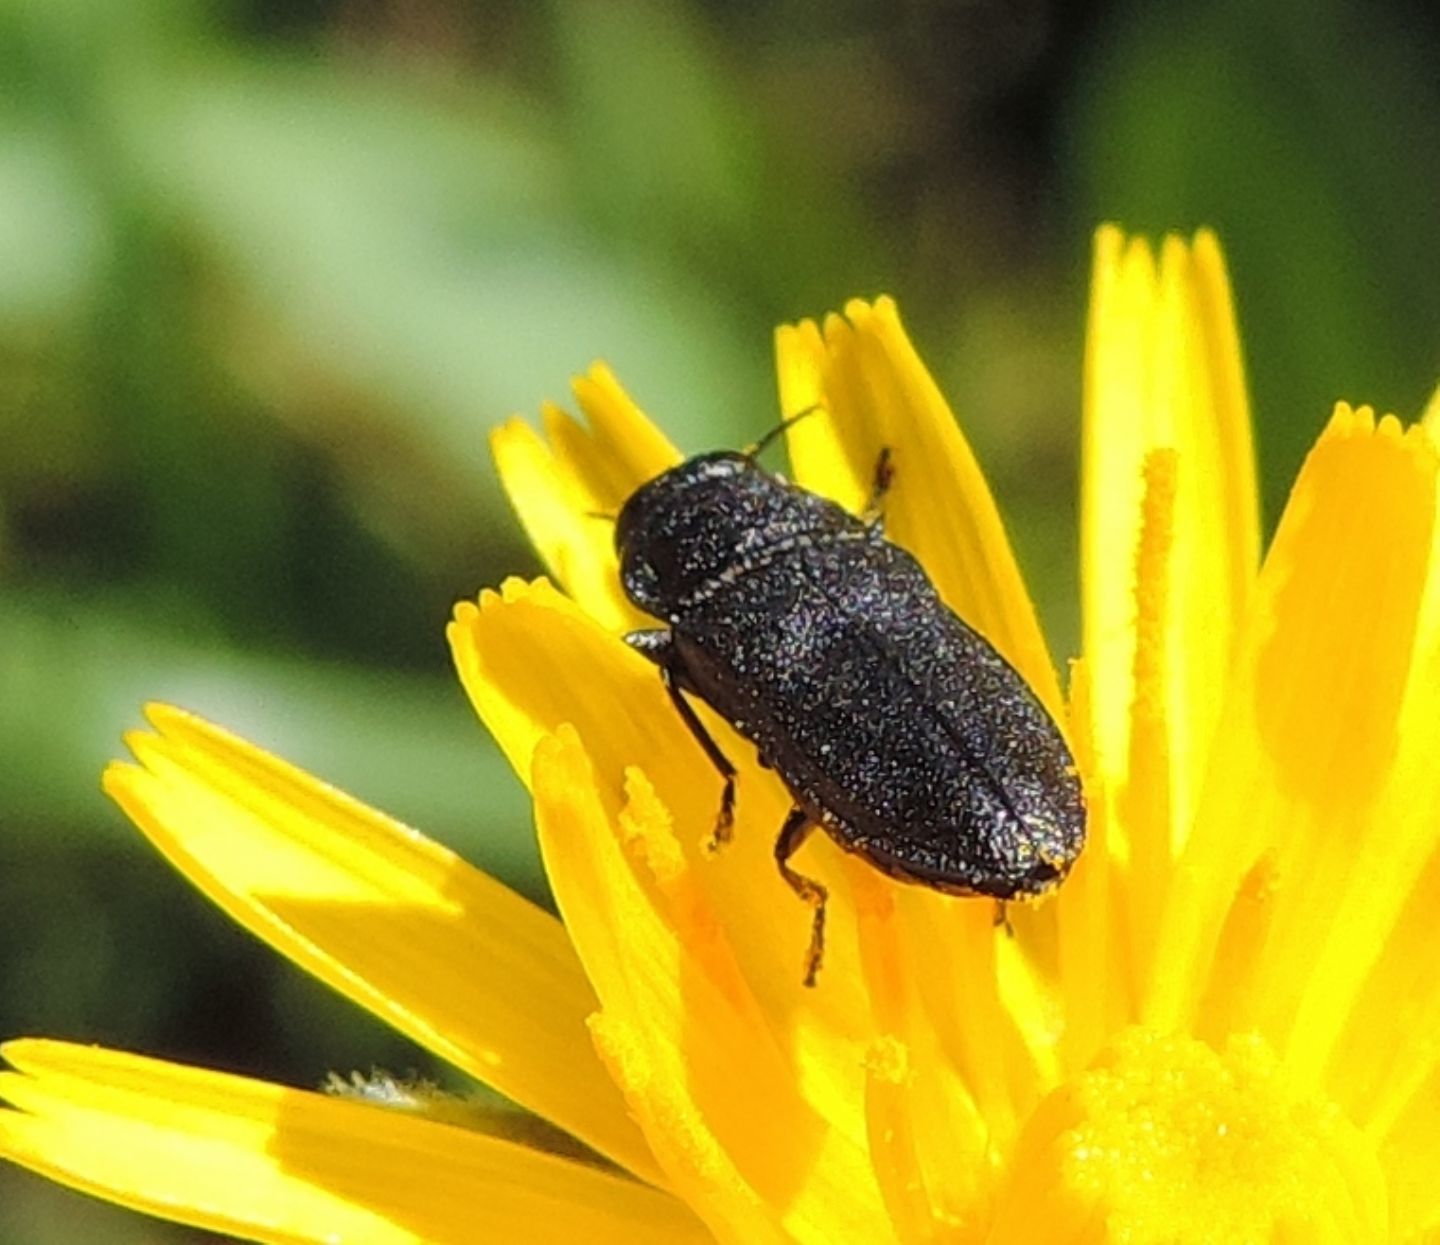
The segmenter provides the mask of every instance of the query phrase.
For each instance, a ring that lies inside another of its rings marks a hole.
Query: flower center
[[[1023,1133],[999,1204],[993,1241],[1058,1240],[1148,1245],[1161,1242],[1357,1241],[1386,1239],[1387,1205],[1383,1176],[1371,1146],[1334,1105],[1294,1084],[1261,1037],[1232,1037],[1221,1053],[1193,1038],[1132,1029],[1121,1033],[1088,1071],[1052,1093],[1039,1107]]]

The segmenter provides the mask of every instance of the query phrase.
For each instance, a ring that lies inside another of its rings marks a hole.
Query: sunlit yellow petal
[[[1123,908],[1125,865],[1109,843],[1114,817],[1113,792],[1096,781],[1087,792],[1087,845],[1055,900],[1059,997],[1064,1019],[1057,1052],[1065,1070],[1071,1074],[1086,1066],[1107,1037],[1137,1013],[1136,989],[1129,951],[1127,912]],[[1075,755],[1083,775],[1096,773],[1089,731],[1094,718],[1090,710],[1091,684],[1088,664],[1079,660],[1072,665],[1070,688]]]
[[[1013,1142],[1020,1120],[1041,1091],[1017,1019],[1003,1004],[996,963],[996,942],[1004,939],[989,904],[942,898],[916,888],[899,888],[859,861],[851,862],[848,879],[859,915],[862,964],[881,1036],[867,1051],[866,1111],[875,1164],[886,1203],[899,1226],[916,1219],[957,1226],[983,1223],[997,1173],[995,1158]],[[913,1231],[903,1239],[927,1239]]]
[[[715,715],[702,710],[711,733],[740,769],[734,840],[714,855],[705,850],[719,806],[721,781],[674,711],[654,666],[596,624],[542,580],[530,586],[511,579],[501,593],[483,593],[480,604],[460,603],[447,633],[461,678],[479,714],[523,779],[530,781],[535,746],[565,722],[575,726],[602,784],[620,791],[630,767],[640,765],[673,820],[675,840],[722,925],[750,986],[783,1024],[797,1023],[825,1049],[810,1051],[801,1067],[821,1079],[839,1076],[857,1134],[862,1131],[856,1094],[868,1011],[856,964],[854,920],[847,910],[843,888],[836,886],[826,953],[826,989],[806,992],[800,985],[802,956],[807,943],[810,912],[785,885],[775,867],[771,848],[791,802],[775,775],[757,766],[754,748]],[[839,870],[839,850],[818,834],[797,856],[797,867],[826,881]]]
[[[482,717],[523,774],[540,742],[563,723],[573,723],[604,789],[634,788],[633,765],[640,764],[672,821],[658,858],[653,836],[641,836],[650,866],[669,877],[668,920],[686,946],[738,998],[752,990],[771,1032],[792,1054],[808,1107],[858,1139],[859,1057],[869,1011],[856,989],[868,983],[874,1000],[887,982],[907,999],[879,1023],[926,1053],[917,1057],[922,1092],[915,1099],[929,1111],[934,1167],[968,1192],[936,1187],[936,1198],[975,1201],[978,1176],[958,1162],[962,1145],[954,1114],[975,1120],[971,1092],[994,1110],[989,1124],[970,1133],[975,1162],[1017,1128],[1019,1114],[1045,1087],[1035,1076],[1027,1036],[1054,1028],[1020,1024],[1001,993],[994,945],[1007,937],[995,927],[992,903],[936,896],[881,879],[869,865],[853,865],[837,885],[828,869],[839,853],[820,836],[799,857],[800,867],[830,881],[832,898],[824,986],[812,992],[799,988],[799,959],[809,915],[779,880],[769,849],[788,802],[775,780],[753,766],[753,747],[712,719],[711,730],[742,767],[736,841],[715,858],[702,852],[718,805],[719,781],[674,714],[653,668],[543,583],[527,586],[511,580],[502,596],[487,594],[480,607],[460,606],[450,632],[458,667]],[[907,945],[924,949],[892,970],[869,960],[863,977],[855,973],[855,932],[846,892],[861,883],[880,896],[888,915],[877,924],[860,914],[860,942],[868,957],[904,929]],[[634,919],[603,915],[604,887],[579,885],[577,902],[602,910],[598,928],[636,930]],[[567,907],[567,924],[585,957],[587,923]],[[558,888],[576,865],[564,855],[549,864]],[[953,1108],[936,1115],[950,1094],[958,1095]]]
[[[492,433],[492,449],[501,479],[526,531],[554,576],[583,608],[610,630],[621,631],[644,625],[643,617],[625,600],[616,576],[613,548],[613,520],[631,491],[679,460],[677,451],[632,402],[606,367],[598,365],[573,385],[586,419],[584,425],[553,405],[545,406],[543,437],[522,420],[513,419]]]
[[[618,631],[638,625],[638,617],[621,593],[609,550],[614,527],[596,516],[617,511],[618,501],[598,498],[562,470],[550,445],[530,424],[517,417],[491,432],[491,446],[495,461],[529,538],[552,574],[604,625]],[[568,416],[556,412],[555,420],[569,420]]]
[[[16,1109],[0,1112],[0,1153],[55,1179],[143,1211],[223,1233],[269,1242],[467,1243],[479,1240],[548,1242],[578,1234],[593,1242],[700,1241],[706,1236],[680,1202],[641,1183],[478,1133],[357,1103],[105,1050],[48,1042],[10,1042],[0,1052],[15,1071],[0,1074],[0,1096]]]
[[[884,502],[886,534],[920,558],[946,602],[994,644],[1024,676],[1057,719],[1063,718],[1055,671],[996,506],[972,452],[941,393],[904,331],[893,300],[882,297],[872,305],[856,299],[847,304],[844,317],[829,316],[822,331],[809,321],[777,331],[777,357],[782,411],[793,414],[819,402],[821,411],[796,423],[788,433],[791,458],[799,482],[857,511],[871,494],[880,450],[890,448],[895,481]]]
[[[1440,1090],[1440,992],[1435,973],[1436,912],[1440,910],[1440,854],[1433,854],[1420,881],[1411,890],[1403,912],[1352,1007],[1346,1031],[1335,1048],[1325,1077],[1336,1097],[1378,1146],[1386,1172],[1397,1240],[1417,1239],[1421,1229],[1440,1230]]]
[[[892,1239],[864,1141],[835,1126],[803,1099],[784,1033],[773,1030],[736,967],[732,950],[671,837],[669,816],[639,775],[632,772],[627,802],[598,776],[573,728],[565,728],[537,748],[534,780],[540,841],[559,904],[603,1006],[595,1034],[673,1186],[724,1240],[749,1243],[771,1240],[884,1242]]]
[[[1434,389],[1422,415],[1422,422],[1427,429],[1434,436],[1440,437],[1440,384]]]
[[[1082,574],[1085,651],[1092,675],[1096,762],[1107,786],[1119,792],[1140,783],[1116,849],[1148,835],[1132,881],[1138,892],[1155,895],[1171,853],[1187,834],[1258,558],[1259,526],[1248,407],[1228,280],[1215,238],[1203,230],[1189,246],[1173,236],[1165,241],[1157,270],[1148,244],[1107,226],[1097,233],[1085,373],[1082,509]],[[1154,911],[1137,912],[1136,942],[1144,946],[1153,935]]]
[[[647,1178],[657,1175],[652,1160],[585,1037],[582,1024],[596,1002],[562,927],[553,918],[426,838],[196,717],[155,705],[148,712],[157,734],[136,733],[128,740],[141,765],[113,765],[106,775],[106,789],[164,854],[227,913],[300,965],[438,1054]]]
[[[883,505],[886,534],[919,556],[947,603],[995,644],[1024,675],[1061,723],[1065,720],[1055,673],[993,498],[971,450],[947,405],[906,335],[893,302],[885,297],[872,304],[849,302],[844,317],[830,316],[822,329],[809,320],[777,331],[777,357],[782,410],[793,414],[818,404],[821,409],[789,428],[790,452],[799,481],[857,511],[865,507],[873,491],[877,461],[883,448],[891,450],[894,479]],[[954,1055],[962,1046],[972,1048],[963,1062],[971,1087],[994,1109],[992,1142],[1008,1135],[1017,1085],[1021,1103],[1037,1092],[1035,1061],[1047,1058],[1051,1025],[1016,1024],[1009,1004],[1032,999],[1049,1011],[1049,971],[1038,948],[1054,943],[1054,913],[1016,908],[1012,919],[1021,939],[1003,949],[1024,952],[995,959],[987,905],[909,891],[897,899],[898,962],[913,967],[917,988],[910,992],[910,1021],[938,1028]],[[912,1048],[910,1055],[923,1076],[924,1062]],[[942,954],[954,972],[933,963]],[[1027,1047],[1027,1035],[1038,1035],[1038,1047]],[[1002,1005],[1001,987],[1012,987]]]
[[[869,1127],[869,1143],[881,1192],[897,1237],[903,1242],[928,1240],[937,1213],[924,1180],[913,1127],[912,1085],[906,1045],[888,1036],[878,1040],[867,1053],[866,1116]]]
[[[1355,846],[1353,871],[1345,894],[1333,897],[1335,926],[1294,1027],[1299,1053],[1313,1065],[1325,1065],[1325,1080],[1353,1118],[1378,1138],[1401,1132],[1433,1165],[1440,1152],[1440,1113],[1434,1110],[1440,1041],[1440,975],[1435,974],[1437,914],[1440,910],[1440,773],[1434,761],[1440,744],[1440,526],[1431,533],[1429,579],[1414,642],[1413,670],[1398,723],[1399,755],[1376,817],[1383,829]],[[1433,1220],[1440,1220],[1440,1183],[1413,1178],[1418,1168],[1410,1164],[1407,1176],[1392,1175],[1392,1197],[1414,1209],[1424,1204]],[[1348,1002],[1349,987],[1364,979],[1346,1015],[1336,1015],[1335,999]],[[1430,1135],[1423,1143],[1416,1124],[1429,1123]],[[1390,1144],[1386,1151],[1404,1155],[1412,1147]]]
[[[494,435],[497,463],[526,527],[565,590],[516,580],[457,607],[447,635],[468,696],[535,798],[538,837],[565,928],[417,835],[195,718],[162,708],[105,785],[155,841],[211,898],[305,967],[436,1051],[631,1170],[563,1157],[448,1115],[417,1116],[58,1043],[15,1043],[0,1077],[0,1153],[93,1193],[203,1227],[273,1241],[637,1240],[926,1245],[1398,1242],[1440,1239],[1440,551],[1440,390],[1416,429],[1341,405],[1306,462],[1262,569],[1248,409],[1229,285],[1212,235],[1150,247],[1099,231],[1086,365],[1083,564],[1086,656],[1072,665],[1068,711],[994,504],[970,451],[887,299],[778,331],[780,391],[792,448],[800,481],[857,512],[869,505],[882,447],[894,454],[887,530],[919,555],[948,602],[1007,654],[1065,727],[1087,792],[1088,846],[1056,895],[1005,906],[901,884],[817,832],[792,864],[829,891],[825,962],[814,990],[801,984],[812,913],[776,870],[775,837],[793,799],[730,724],[694,704],[739,779],[733,843],[711,851],[722,781],[649,664],[618,633],[647,622],[623,599],[607,516],[678,455],[600,366],[574,384],[582,419],[547,405],[539,433],[516,420]]]
[[[676,715],[653,666],[595,623],[543,581],[530,586],[511,580],[501,594],[485,593],[480,606],[460,604],[449,634],[458,669],[482,719],[528,781],[537,744],[565,724],[574,726],[603,792],[628,792],[632,801],[658,809],[654,816],[627,815],[632,851],[645,860],[645,869],[669,877],[665,914],[675,936],[737,1000],[752,999],[808,1110],[850,1145],[863,1148],[863,1051],[873,1032],[857,960],[855,919],[840,879],[841,852],[820,834],[796,857],[796,868],[832,886],[823,989],[804,989],[801,961],[808,941],[810,910],[786,887],[773,862],[773,842],[791,802],[776,778],[756,765],[753,747],[707,712],[710,730],[740,768],[734,839],[718,854],[705,851],[719,805],[720,781]],[[572,908],[566,912],[568,929],[585,959],[585,923]],[[559,895],[574,862],[560,855],[548,863]],[[582,886],[574,902],[589,902],[602,912],[605,896]],[[633,1017],[607,1015],[608,1032],[623,1032]]]
[[[1435,1173],[1440,1170],[1440,1065],[1433,1061],[1430,1075],[1414,1089],[1401,1113],[1370,1130],[1377,1143],[1388,1182],[1393,1239],[1432,1243],[1440,1232],[1440,1186]],[[1427,1034],[1411,1034],[1411,1041],[1427,1043]],[[1433,949],[1427,964],[1433,965]]]
[[[1420,626],[1429,592],[1438,456],[1426,434],[1342,405],[1302,469],[1261,575],[1240,663],[1236,667],[1193,834],[1178,864],[1150,989],[1147,1014],[1161,1026],[1190,1025],[1215,1042],[1231,1031],[1257,1029],[1300,1075],[1318,1076],[1437,840],[1435,628]]]

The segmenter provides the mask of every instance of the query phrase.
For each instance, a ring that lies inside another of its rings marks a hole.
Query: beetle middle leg
[[[628,633],[625,637],[626,643],[658,665],[666,692],[681,718],[723,780],[720,808],[706,849],[713,852],[731,839],[733,831],[737,770],[712,737],[682,691],[684,681],[683,670],[675,653],[672,636],[668,629],[651,629]]]
[[[788,814],[776,840],[774,852],[777,864],[783,877],[792,890],[813,909],[811,937],[805,961],[804,986],[813,988],[823,958],[825,918],[828,891],[822,884],[793,870],[788,863],[790,857],[802,846],[816,825],[803,808],[797,806]]]

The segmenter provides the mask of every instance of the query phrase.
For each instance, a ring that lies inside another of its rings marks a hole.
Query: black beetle
[[[795,801],[774,845],[780,873],[814,911],[804,981],[812,986],[822,959],[826,889],[787,863],[815,826],[892,877],[950,893],[1009,898],[1038,895],[1062,880],[1083,846],[1086,814],[1075,765],[1061,734],[1027,684],[990,644],[944,605],[916,559],[884,537],[877,508],[890,474],[888,452],[880,457],[872,506],[864,519],[761,468],[755,458],[764,442],[748,453],[716,452],[692,457],[635,490],[616,519],[615,542],[623,588],[633,604],[667,625],[626,635],[627,642],[658,665],[670,699],[725,782],[712,847],[730,837],[737,773],[686,699],[687,692],[704,700],[758,747],[760,763],[779,772]]]

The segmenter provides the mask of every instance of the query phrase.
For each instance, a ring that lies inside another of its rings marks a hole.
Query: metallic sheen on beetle
[[[793,869],[789,859],[815,827],[893,878],[950,893],[1008,899],[1041,894],[1061,882],[1084,845],[1085,807],[1074,761],[1059,730],[1024,680],[988,642],[944,604],[916,559],[884,536],[879,518],[863,518],[760,467],[752,454],[717,452],[692,457],[640,487],[623,506],[614,530],[622,584],[632,603],[665,625],[627,635],[630,644],[657,664],[674,706],[724,781],[712,846],[730,837],[737,773],[686,697],[702,699],[758,748],[760,764],[778,771],[795,803],[775,842],[775,858],[786,883],[814,909],[803,980],[813,986],[823,956],[826,889]],[[877,469],[876,509],[889,475],[887,454]]]

